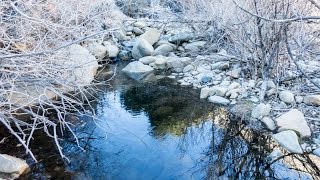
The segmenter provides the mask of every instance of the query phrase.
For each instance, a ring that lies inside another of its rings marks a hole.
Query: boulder
[[[170,52],[174,51],[175,47],[173,45],[169,44],[163,44],[161,45],[155,49],[154,54],[155,55],[161,55],[165,56],[169,54]]]
[[[232,99],[236,99],[238,97],[238,93],[234,92],[232,93],[231,94],[229,98]]]
[[[271,110],[271,106],[270,104],[266,104],[260,103],[260,104],[254,107],[251,113],[251,115],[253,118],[262,119],[264,116],[268,116],[269,115]]]
[[[133,58],[138,60],[139,59],[146,56],[151,56],[153,54],[154,50],[151,44],[146,40],[142,38],[138,38],[135,43],[132,50],[132,56]]]
[[[216,104],[225,105],[227,105],[231,102],[227,99],[219,96],[210,96],[208,99],[209,102]]]
[[[269,117],[263,117],[261,121],[262,121],[269,130],[274,131],[276,129],[276,125],[274,121]]]
[[[168,67],[174,69],[172,70],[179,73],[182,72],[184,67],[185,67],[185,65],[181,60],[181,58],[173,57],[169,57],[167,60],[167,65]]]
[[[160,56],[155,57],[157,58],[155,62],[154,63],[154,68],[157,69],[165,69],[166,67],[166,63],[167,61],[164,57]]]
[[[144,33],[143,30],[142,30],[138,27],[133,27],[132,32],[137,35],[139,36],[140,35]]]
[[[188,65],[185,67],[184,66],[183,73],[185,73],[190,72],[194,70],[194,66],[190,64]]]
[[[119,50],[118,46],[112,44],[111,42],[106,41],[103,43],[106,48],[107,53],[110,58],[114,58],[117,57],[118,53],[119,55]]]
[[[223,97],[226,95],[227,89],[228,88],[223,87],[215,86],[213,87],[212,87],[215,93],[215,95]]]
[[[227,72],[226,75],[227,75],[233,78],[237,78],[236,79],[240,77],[241,69],[242,68],[237,68],[239,69],[235,69]]]
[[[276,89],[276,85],[275,84],[272,80],[268,80],[267,83],[267,88],[270,89]]]
[[[291,130],[286,130],[288,131],[283,131],[276,134],[273,134],[272,137],[283,147],[287,150],[292,153],[302,154],[303,152],[301,147],[298,141],[298,137],[295,132]]]
[[[279,128],[279,131],[292,130],[297,131],[300,135],[302,137],[307,137],[311,136],[311,131],[304,117],[303,113],[296,109],[292,109],[288,112],[283,114],[279,117],[274,120]]]
[[[145,78],[155,70],[153,68],[138,61],[135,61],[130,63],[123,69],[122,70],[123,72],[133,79],[137,80],[141,80]]]
[[[152,56],[148,56],[141,58],[138,60],[144,64],[148,65],[155,62],[157,59],[156,57]]]
[[[168,38],[168,41],[174,43],[179,43],[177,44],[188,41],[194,38],[194,35],[190,32],[180,32]]]
[[[297,96],[299,95],[295,96],[295,99],[296,103],[302,103],[304,98],[302,97],[304,96]]]
[[[254,88],[256,84],[255,80],[249,80],[248,85],[248,87]]]
[[[93,43],[89,43],[87,46],[87,50],[88,49],[90,53],[92,53],[95,57],[99,59],[103,59],[105,56],[107,52],[107,47],[104,46],[96,42],[91,42]]]
[[[294,95],[291,91],[285,90],[286,91],[281,91],[279,94],[279,96],[280,100],[288,104],[290,104],[294,102]]]
[[[283,156],[283,154],[280,149],[276,148],[278,149],[274,149],[266,158],[268,162],[271,162],[282,156]]]
[[[217,62],[213,64],[211,64],[211,69],[214,70],[218,69],[221,70],[225,70],[229,69],[230,65],[229,61],[225,62]]]
[[[202,83],[208,83],[213,81],[213,74],[211,73],[203,73],[202,75],[201,73],[199,77],[201,77],[200,80]]]
[[[206,88],[202,88],[200,94],[200,99],[204,99],[215,94],[215,92],[213,88],[205,87]]]
[[[160,38],[160,34],[157,29],[153,28],[148,28],[150,29],[147,29],[145,33],[140,36],[140,38],[144,39],[150,43],[152,45],[156,43],[159,39]]]
[[[308,105],[316,106],[320,106],[320,95],[307,95],[309,96],[305,96],[303,100],[304,103]]]
[[[134,25],[132,26],[140,28],[145,28],[147,25],[145,21],[138,21],[132,24]]]
[[[239,88],[241,85],[239,83],[235,82],[234,82],[228,86],[228,92],[230,90]]]
[[[316,156],[320,157],[320,147],[316,149],[313,151],[313,154],[317,155]]]
[[[184,48],[185,50],[190,51],[198,51],[203,48],[206,43],[206,41],[195,41],[197,42],[192,42],[185,45]]]
[[[62,53],[63,59],[59,59],[57,63],[58,63],[62,65],[66,68],[70,68],[71,70],[70,71],[66,71],[65,76],[67,81],[75,81],[84,86],[90,84],[96,74],[98,67],[98,63],[95,57],[89,53],[89,51],[85,48],[79,45],[75,44],[73,44],[65,49]]]
[[[231,83],[231,82],[227,80],[223,80],[220,84],[220,86],[228,87]]]
[[[30,169],[28,165],[25,161],[15,157],[4,154],[0,154],[0,179],[14,179],[18,178],[21,175],[28,172]]]
[[[238,89],[232,89],[228,91],[226,91],[228,92],[224,95],[228,97],[231,96],[231,95],[236,93],[237,95],[240,91],[240,88],[236,88]]]

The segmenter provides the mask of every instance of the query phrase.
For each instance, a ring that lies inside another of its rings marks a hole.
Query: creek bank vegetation
[[[232,107],[231,112],[235,112],[241,119],[256,123],[263,123],[275,140],[290,152],[299,154],[310,153],[320,156],[320,110],[320,73],[319,31],[320,7],[314,0],[305,1],[297,0],[293,2],[279,1],[266,2],[261,0],[212,2],[208,1],[157,1],[153,2],[120,0],[116,2],[99,0],[93,3],[88,1],[73,1],[67,4],[57,1],[44,2],[36,5],[31,1],[4,1],[0,3],[1,23],[0,58],[1,62],[0,77],[0,87],[1,108],[0,121],[19,141],[30,155],[36,160],[29,146],[34,131],[41,129],[53,138],[62,157],[67,159],[59,145],[58,131],[68,130],[72,132],[72,123],[66,120],[68,115],[88,114],[83,102],[90,102],[95,86],[108,83],[111,73],[102,78],[98,71],[99,63],[117,61],[131,61],[122,71],[135,80],[146,81],[153,79],[153,72],[157,70],[167,73],[167,78],[175,79],[182,86],[201,89],[199,97],[213,103]],[[18,117],[26,114],[31,117],[27,121]],[[116,5],[120,7],[129,17],[118,11]],[[57,114],[54,119],[47,114]],[[101,82],[94,79],[99,75]]]

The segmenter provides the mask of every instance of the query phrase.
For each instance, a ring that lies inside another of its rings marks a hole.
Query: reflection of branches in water
[[[290,170],[303,173],[297,174],[295,176],[300,176],[307,177],[304,173],[307,173],[316,179],[320,178],[320,170],[315,161],[306,154],[305,155],[291,154],[284,155],[268,163],[268,155],[276,146],[267,135],[263,135],[250,129],[246,128],[246,126],[235,121],[229,121],[222,129],[218,129],[213,123],[212,132],[212,141],[208,149],[204,158],[199,161],[198,167],[205,167],[199,170],[206,172],[206,178],[209,179],[225,178],[240,179],[265,179],[269,177],[274,179],[281,178],[288,175],[290,178]],[[286,168],[288,172],[284,173],[278,171],[277,167]]]

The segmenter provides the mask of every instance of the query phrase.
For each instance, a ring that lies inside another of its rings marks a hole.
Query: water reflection
[[[115,88],[115,90],[104,93],[97,107],[98,120],[94,121],[88,119],[84,125],[76,129],[81,145],[86,151],[81,153],[72,139],[64,144],[64,149],[71,161],[70,170],[80,173],[80,179],[184,179],[304,179],[319,179],[319,168],[307,155],[299,156],[295,155],[285,156],[297,160],[303,165],[298,167],[296,160],[291,168],[281,159],[273,162],[269,160],[268,155],[276,148],[280,148],[268,136],[247,128],[245,124],[229,116],[226,109],[214,107],[206,102],[201,102],[198,97],[199,92],[170,84],[166,79],[157,83],[137,84],[128,88]],[[312,176],[296,171],[304,171],[308,170]]]

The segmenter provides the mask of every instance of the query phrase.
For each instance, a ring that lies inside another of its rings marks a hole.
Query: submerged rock
[[[274,120],[279,128],[279,131],[289,130],[293,130],[298,132],[301,136],[302,137],[307,137],[311,136],[311,132],[310,128],[307,123],[304,117],[303,113],[296,109],[291,109],[289,112],[285,113],[279,117]]]
[[[303,153],[302,149],[298,141],[298,137],[295,132],[291,130],[286,130],[288,131],[283,131],[276,134],[273,134],[272,137],[282,146],[287,150],[292,153],[296,153],[301,154]]]
[[[15,179],[19,177],[21,175],[29,171],[29,167],[27,163],[25,161],[15,157],[4,154],[0,154],[0,179]]]
[[[143,79],[153,72],[154,70],[153,68],[138,61],[134,61],[134,62],[129,63],[122,71],[130,77],[136,80],[141,80]]]
[[[228,105],[230,102],[231,101],[227,99],[219,96],[210,96],[208,99],[208,101],[212,103],[224,105]]]

